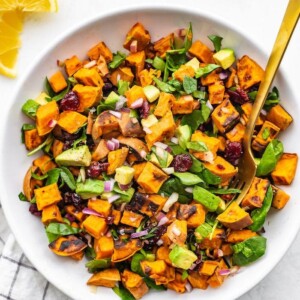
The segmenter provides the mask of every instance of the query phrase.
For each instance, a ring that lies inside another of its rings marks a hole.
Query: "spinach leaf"
[[[187,62],[187,58],[185,53],[184,51],[176,50],[169,50],[166,54],[166,67],[172,72],[176,71],[177,70],[183,65]]]
[[[203,180],[205,183],[213,185],[217,185],[221,183],[221,178],[218,176],[212,173],[212,172],[205,168],[201,173],[202,174],[198,174]]]
[[[220,51],[222,44],[222,42],[223,38],[219,36],[215,35],[209,35],[208,38],[212,41],[216,52]]]
[[[204,67],[200,67],[196,72],[196,73],[195,77],[198,78],[204,76],[204,77],[206,76],[216,69],[220,67],[219,65],[213,64],[208,64],[208,65]]]
[[[189,125],[191,129],[192,133],[193,132],[198,129],[199,126],[204,123],[204,120],[202,116],[202,112],[199,110],[194,110],[192,113],[184,115],[181,121],[181,125]]]
[[[167,82],[167,83],[175,88],[178,92],[182,90],[182,84],[179,80],[173,79],[172,79]]]
[[[46,76],[44,84],[45,86],[46,93],[48,94],[50,98],[54,97],[56,94],[53,90],[51,86],[47,77]]]
[[[207,121],[211,113],[211,111],[207,105],[206,105],[204,101],[201,101],[201,112],[203,120],[203,123]]]
[[[40,104],[39,104],[35,101],[31,99],[29,99],[23,104],[22,108],[22,112],[30,118],[34,119],[36,116],[37,109],[39,108]]]
[[[52,135],[49,135],[45,141],[36,148],[31,151],[27,153],[27,156],[30,156],[36,153],[40,150],[50,145],[51,146],[54,139]]]
[[[190,94],[196,91],[197,89],[197,80],[194,78],[188,76],[184,76],[183,85],[184,91],[188,94]]]
[[[89,272],[91,273],[95,273],[96,272],[100,269],[105,269],[109,267],[110,265],[110,259],[95,259],[90,261],[85,264],[85,267],[87,267]]]
[[[201,204],[206,207],[208,211],[212,212],[216,211],[221,201],[221,199],[217,196],[213,194],[205,189],[199,186],[195,186],[193,190],[193,199]]]
[[[268,211],[270,210],[273,198],[273,191],[271,186],[269,186],[261,208],[256,209],[251,212],[251,217],[253,221],[253,224],[247,227],[250,229],[255,232],[260,230],[263,226],[265,222]]]
[[[165,286],[163,285],[156,285],[155,281],[147,277],[144,277],[143,279],[144,281],[151,290],[152,287],[152,289],[160,291],[166,290]]]
[[[261,176],[265,176],[269,174],[269,173],[273,171],[278,161],[282,155],[284,150],[282,142],[279,141],[275,139],[269,143],[264,152],[256,171],[256,176],[260,177]]]
[[[119,287],[115,287],[111,289],[122,299],[120,300],[135,300],[135,299],[131,293],[120,284]]]
[[[28,201],[25,195],[21,192],[20,192],[18,196],[19,200],[22,201],[26,201],[27,202]]]
[[[141,267],[140,262],[143,260],[145,260],[145,256],[141,253],[137,253],[132,257],[131,264],[131,270],[136,273],[142,276],[144,276],[144,274]]]
[[[87,247],[85,250],[85,255],[88,260],[94,260],[96,257],[96,253],[93,247]]]
[[[175,91],[176,89],[172,86],[167,83],[164,82],[155,77],[152,78],[153,80],[156,84],[157,88],[159,88],[162,92],[171,93]]]
[[[114,191],[120,195],[120,198],[116,201],[113,203],[118,204],[122,203],[126,202],[126,203],[130,202],[132,198],[135,191],[135,190],[136,189],[132,188],[127,189],[129,190],[123,191],[116,186],[114,187]]]
[[[173,175],[178,178],[181,182],[183,184],[187,186],[195,185],[204,181],[198,176],[194,174],[187,172],[174,172]]]
[[[124,62],[126,58],[126,54],[125,54],[121,52],[117,51],[118,52],[113,54],[113,59],[109,64],[109,68],[114,69],[121,65]]]
[[[192,45],[193,37],[192,23],[190,21],[184,41],[184,52],[187,52],[191,46]]]
[[[55,240],[61,236],[64,236],[73,234],[77,234],[81,232],[82,230],[78,228],[73,227],[66,224],[60,223],[50,223],[45,229],[46,233],[48,237],[49,243],[50,243]]]
[[[113,104],[106,104],[103,102],[101,102],[97,107],[97,115],[98,115],[102,112],[108,110],[113,110],[115,109],[115,105]]]
[[[267,110],[270,110],[273,106],[277,105],[280,101],[280,97],[278,89],[274,86],[271,92],[269,92],[263,108]]]
[[[73,192],[76,188],[76,183],[73,175],[68,168],[64,167],[60,167],[60,175],[62,179]]]
[[[130,83],[131,82],[125,81],[120,79],[118,82],[118,94],[123,96],[124,95],[126,91],[128,91]]]
[[[59,179],[60,175],[60,170],[59,168],[55,168],[53,169],[48,171],[47,174],[48,175],[47,180],[45,185],[47,186],[48,185],[55,183],[57,183]]]
[[[206,223],[203,223],[195,229],[195,235],[197,243],[201,243],[201,241],[205,238],[209,236],[213,229],[213,228],[210,224]]]
[[[208,97],[207,92],[203,91],[195,90],[197,91],[195,91],[192,93],[193,97],[201,100],[206,100]]]
[[[209,150],[207,146],[204,142],[200,141],[190,141],[192,142],[187,142],[187,147],[188,149],[200,152],[205,152]]]
[[[266,238],[265,238],[261,236],[255,236],[232,246],[234,252],[233,257],[233,262],[235,265],[242,266],[248,265],[250,263],[255,261],[259,258],[265,254],[266,248]]]
[[[226,195],[227,194],[234,194],[241,193],[241,190],[232,188],[224,189],[226,188],[220,188],[218,189],[209,189],[210,192],[214,194],[222,194]]]
[[[154,68],[160,70],[160,71],[164,71],[164,70],[166,66],[166,65],[165,61],[161,58],[157,56],[153,59],[152,65]]]
[[[159,194],[163,194],[169,196],[173,193],[175,192],[179,194],[179,202],[184,203],[188,203],[191,198],[191,194],[185,191],[185,187],[178,178],[172,178],[168,180],[162,185],[162,186],[159,191]]]
[[[68,81],[67,87],[62,91],[58,94],[53,97],[52,97],[51,101],[59,101],[64,98],[66,94],[70,91],[71,85],[72,84]]]
[[[31,172],[31,177],[38,180],[43,180],[47,178],[48,176],[48,174],[40,175],[38,175],[33,172]]]
[[[152,147],[151,149],[153,153],[154,153],[157,160],[160,166],[160,167],[165,168],[168,166],[168,156],[169,158],[168,152],[160,148],[161,149],[157,150],[157,147]],[[161,152],[158,152],[159,151]]]
[[[24,143],[25,141],[25,134],[24,132],[28,130],[31,130],[36,128],[36,126],[32,124],[24,124],[22,125],[21,134],[21,142]]]

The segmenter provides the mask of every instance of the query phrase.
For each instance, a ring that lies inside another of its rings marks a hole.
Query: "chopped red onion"
[[[126,202],[122,203],[120,207],[120,211],[123,212],[124,211],[126,206]]]
[[[162,246],[164,242],[162,241],[164,240],[160,239],[156,242],[157,246]]]
[[[260,113],[264,116],[268,115],[267,114],[267,111],[264,109],[262,109]]]
[[[89,247],[93,247],[92,244],[92,238],[89,234],[85,234],[84,236],[87,241],[87,243]]]
[[[106,142],[106,144],[107,148],[111,151],[115,150],[115,143],[113,141],[109,140]]]
[[[174,167],[171,167],[167,168],[162,168],[162,169],[165,173],[169,175],[174,173],[175,171]]]
[[[48,122],[48,126],[51,128],[55,127],[56,123],[57,125],[57,120],[51,119],[53,120],[51,120]]]
[[[127,98],[123,97],[125,96],[120,96],[119,100],[116,102],[116,110],[118,110],[122,109],[124,105],[127,101]]]
[[[183,96],[183,99],[187,101],[192,100],[193,102],[194,98],[190,95],[187,95]]]
[[[161,142],[155,142],[154,144],[155,146],[163,149],[164,150],[166,150],[168,147],[168,145]]]
[[[109,231],[106,233],[106,237],[112,237],[112,235],[111,231]]]
[[[210,110],[211,112],[213,109],[213,107],[210,101],[208,100],[206,103],[206,105]]]
[[[228,73],[227,71],[223,71],[219,73],[219,77],[222,81],[223,80],[227,79],[229,74]]]
[[[131,239],[138,238],[144,236],[148,234],[148,230],[143,230],[143,231],[132,233],[130,237],[133,238]]]
[[[143,131],[147,134],[151,134],[153,132],[147,127],[143,127]]]
[[[138,119],[134,117],[135,118],[131,118],[131,120],[133,124],[137,124],[138,123]]]
[[[134,109],[142,107],[144,100],[143,98],[138,98],[137,100],[132,103],[130,107]]]
[[[186,290],[189,294],[193,289],[190,283],[188,281],[185,285]]]
[[[220,249],[218,249],[217,252],[218,257],[223,257],[224,255],[223,251]]]
[[[100,217],[101,217],[103,216],[94,210],[87,207],[85,207],[82,211],[84,214],[93,215]]]
[[[120,198],[120,195],[114,195],[110,197],[109,196],[108,201],[110,203],[112,203]]]
[[[162,159],[164,159],[165,155],[165,153],[163,149],[159,147],[156,147],[156,154]]]
[[[157,227],[158,225],[158,227],[163,225],[167,223],[169,220],[165,215],[158,223]]]
[[[179,236],[181,235],[181,231],[179,229],[179,227],[178,229],[175,225],[172,229],[172,233],[174,233],[174,235]]]
[[[189,269],[190,271],[191,269],[191,271],[195,269],[197,265],[196,263],[193,263]]]
[[[223,276],[227,276],[231,274],[231,273],[230,269],[223,269],[219,270],[219,275]]]
[[[162,218],[166,217],[166,216],[163,212],[159,212],[156,216],[157,221],[159,222]]]
[[[141,150],[140,153],[139,153],[142,158],[145,158],[147,156],[147,152],[145,150]]]
[[[237,266],[233,266],[230,270],[230,275],[233,275],[239,271],[240,267]]]
[[[104,192],[111,192],[113,189],[115,181],[114,179],[110,179],[110,180],[104,182]]]
[[[120,146],[120,144],[119,140],[118,140],[114,138],[111,139],[111,140],[115,145],[115,149],[118,149]]]
[[[193,193],[193,188],[192,187],[188,187],[184,189],[186,190],[185,191],[188,193]]]
[[[168,212],[171,206],[178,201],[179,195],[178,193],[172,193],[164,205],[163,209],[161,209],[165,212]]]
[[[117,80],[118,83],[121,78],[121,75],[119,73],[116,78]]]
[[[137,47],[138,45],[137,40],[133,40],[130,45],[130,52],[132,53],[136,53],[137,51]]]
[[[115,111],[111,110],[109,110],[109,113],[116,117],[116,118],[121,119],[122,116],[120,112]]]
[[[88,69],[96,65],[97,64],[96,60],[93,60],[89,62],[84,65],[83,67]]]
[[[178,144],[178,138],[174,137],[172,137],[171,140],[172,143],[177,144]]]

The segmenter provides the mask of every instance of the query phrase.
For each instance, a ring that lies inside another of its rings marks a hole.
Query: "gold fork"
[[[238,197],[235,201],[239,204],[245,196],[249,189],[256,172],[257,167],[255,163],[251,148],[251,143],[253,132],[257,118],[258,117],[263,106],[276,73],[284,54],[299,18],[300,10],[300,0],[289,0],[285,13],[270,56],[265,70],[265,74],[259,88],[245,132],[243,143],[244,152],[240,160],[238,173],[231,186],[242,190]]]

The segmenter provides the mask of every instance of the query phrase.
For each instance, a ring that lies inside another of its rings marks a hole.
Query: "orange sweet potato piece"
[[[198,58],[201,62],[208,63],[214,63],[213,54],[213,52],[204,44],[199,40],[198,40],[194,42],[188,51],[190,54]]]
[[[242,124],[241,123],[237,123],[237,124],[233,129],[226,133],[226,136],[229,141],[234,142],[241,142],[244,136],[246,127]]]
[[[141,223],[144,218],[144,216],[140,214],[136,213],[132,211],[125,210],[123,213],[123,215],[120,222],[123,224],[137,228],[139,227]]]
[[[97,104],[102,96],[102,92],[100,88],[100,87],[89,86],[85,86],[80,84],[76,84],[73,89],[73,90],[78,96],[80,104],[78,109],[77,110],[78,112],[82,112],[87,108],[89,108]]]
[[[129,151],[128,148],[124,147],[121,147],[123,148],[113,151],[109,152],[108,157],[108,161],[109,165],[107,170],[107,174],[110,175],[114,173],[115,173],[116,168],[117,168],[123,165],[125,161]]]
[[[280,209],[284,208],[288,201],[289,201],[290,197],[286,192],[279,188],[274,186],[272,186],[273,189],[275,193],[274,194],[273,200],[272,203],[272,207],[277,208],[275,209]]]
[[[75,259],[73,260],[79,261],[83,259],[84,255],[84,251],[81,251],[77,253],[70,256],[70,258]]]
[[[158,77],[160,77],[161,73],[161,71],[159,70],[151,69],[149,70],[145,69],[138,73],[140,83],[142,87],[150,85],[153,83],[153,76]]]
[[[230,67],[229,69],[231,73],[230,74],[225,84],[226,88],[230,88],[235,85],[235,79],[236,73],[237,73],[235,68]]]
[[[203,205],[199,204],[194,204],[192,205],[196,207],[196,213],[191,216],[187,219],[187,227],[190,228],[196,228],[205,222],[206,211]]]
[[[184,245],[185,241],[186,243],[187,233],[187,221],[183,220],[176,220],[168,226],[167,230],[167,234],[170,240],[174,243],[180,245]]]
[[[117,282],[121,281],[121,277],[120,273],[118,269],[106,269],[92,275],[88,281],[87,284],[90,285],[99,286],[103,286],[113,288],[117,283]]]
[[[63,152],[64,143],[59,140],[55,139],[54,140],[51,148],[52,152],[54,158],[59,155],[59,154]]]
[[[172,263],[169,257],[170,249],[168,247],[164,246],[157,248],[156,257],[157,260],[162,260],[166,262],[169,266],[172,266]]]
[[[122,275],[122,282],[126,289],[133,295],[135,299],[141,299],[149,290],[148,286],[146,284],[141,276],[126,269],[125,269]]]
[[[48,80],[51,87],[55,93],[57,93],[61,91],[67,87],[67,83],[63,75],[60,71],[57,71],[56,73],[51,76]]]
[[[38,167],[40,171],[44,174],[45,174],[50,170],[56,167],[57,166],[48,155],[42,155],[33,161],[33,165]]]
[[[126,58],[126,60],[129,64],[130,65],[135,67],[136,72],[136,76],[138,76],[140,72],[144,69],[146,55],[145,57],[145,51],[140,51],[138,52],[129,54]]]
[[[121,217],[121,212],[118,210],[113,209],[112,212],[113,221],[114,225],[118,225],[120,223]]]
[[[283,154],[277,163],[275,169],[272,171],[271,176],[275,184],[280,185],[290,185],[292,182],[295,176],[297,167],[298,159],[298,155],[295,153],[283,153]]]
[[[98,199],[96,200],[89,200],[88,203],[88,208],[94,210],[104,217],[108,217],[109,216],[111,212],[112,206],[108,201],[102,200],[98,200]]]
[[[38,147],[43,142],[43,138],[39,136],[38,132],[36,128],[33,129],[24,131],[24,136],[26,149],[29,151],[30,151]]]
[[[249,214],[244,210],[234,201],[228,207],[224,212],[219,215],[218,214],[217,220],[221,222],[224,226],[234,230],[240,230],[252,224],[253,222]]]
[[[148,196],[148,198],[152,204],[157,205],[158,207],[156,211],[156,213],[157,213],[162,210],[163,207],[167,200],[168,199],[160,195],[156,194],[152,194]]]
[[[242,120],[244,125],[248,123],[249,117],[250,117],[253,105],[251,102],[247,102],[243,104],[242,103],[241,107],[243,111],[242,117],[241,118],[241,122]],[[262,115],[259,115],[256,121],[255,125],[257,126],[261,126],[264,122]]]
[[[293,120],[293,119],[289,113],[279,104],[277,104],[270,109],[266,117],[266,119],[280,128],[280,130],[284,130],[290,125]]]
[[[50,126],[52,121],[57,121],[59,117],[59,109],[57,104],[56,101],[51,101],[44,105],[39,106],[37,110],[36,117],[36,124],[38,133],[41,137],[45,135],[52,131],[54,127]]]
[[[110,80],[113,84],[113,85],[117,86],[118,85],[118,81],[121,80],[129,82],[130,84],[133,82],[134,76],[132,72],[131,68],[127,67],[119,67],[111,73]]]
[[[124,137],[142,137],[144,136],[144,132],[140,124],[137,120],[135,117],[135,119],[131,117],[130,116],[130,112],[124,111],[121,112],[121,117],[118,121],[121,133]]]
[[[68,235],[70,236],[64,236],[60,237],[54,241],[49,244],[49,248],[56,254],[60,256],[71,256],[80,252],[86,248],[87,244],[85,243],[80,239],[73,235]]]
[[[62,222],[63,220],[59,209],[57,205],[54,205],[56,204],[45,207],[42,211],[42,220],[43,224],[47,225],[48,224],[52,222]]]
[[[167,36],[160,39],[154,43],[154,50],[156,51],[156,55],[162,57],[163,59],[166,55],[166,52],[169,50],[171,50],[172,45],[174,41],[174,33],[172,33],[168,35]]]
[[[202,275],[212,276],[219,264],[217,261],[213,261],[208,260],[204,261],[199,271],[201,275]]]
[[[221,247],[221,249],[223,253],[224,256],[228,256],[232,254],[233,254],[233,250],[230,244],[228,243],[223,243]]]
[[[114,249],[114,242],[112,237],[102,236],[96,242],[95,240],[95,245],[96,259],[110,258],[112,256]]]
[[[107,232],[107,225],[105,219],[94,215],[90,215],[83,221],[82,225],[87,232],[92,236],[97,239],[98,239]]]
[[[90,69],[84,68],[79,69],[74,75],[74,78],[80,83],[86,86],[93,86],[102,88],[104,84],[102,79],[98,72],[94,68]]]
[[[140,51],[145,49],[145,48],[149,43],[151,39],[151,38],[148,31],[147,31],[141,23],[137,22],[137,23],[133,25],[133,26],[129,31],[126,36],[125,43],[124,41],[123,47],[128,50],[130,51],[130,46],[133,41],[137,41],[137,51]]]
[[[199,245],[200,249],[217,249],[221,248],[221,246],[224,240],[225,230],[217,227],[213,233],[212,238],[209,236],[203,239]]]
[[[173,74],[174,78],[182,82],[183,82],[185,76],[186,77],[194,77],[195,75],[195,71],[192,66],[186,65],[181,65],[178,70],[176,70]]]
[[[144,142],[137,138],[132,138],[124,137],[121,135],[116,138],[120,141],[121,146],[122,145],[125,145],[133,150],[142,157],[143,157],[143,153],[147,153],[149,152],[147,147]]]
[[[192,272],[189,272],[188,280],[194,289],[195,288],[206,290],[208,286],[207,279],[208,281],[209,276],[204,275],[200,275],[199,272],[195,271],[190,271]]]
[[[248,56],[244,55],[242,58],[237,61],[237,74],[239,82],[240,87],[245,90],[258,83],[260,83],[264,76],[264,70],[253,60]]]
[[[204,86],[208,86],[214,84],[214,83],[219,81],[220,79],[218,71],[220,69],[217,69],[215,70],[206,76],[203,76],[199,79],[201,79],[201,84]]]
[[[182,96],[177,99],[173,100],[172,107],[172,112],[174,115],[177,114],[191,114],[194,109],[194,101],[193,97],[189,95],[184,95],[186,96]]]
[[[36,166],[31,166],[26,173],[26,174],[23,181],[23,192],[27,200],[29,201],[33,198],[34,192],[35,184],[34,184],[36,180],[32,178],[32,173],[35,173],[38,169],[38,167]]]
[[[133,239],[126,242],[120,240],[116,241],[115,240],[114,251],[112,258],[112,262],[120,262],[126,260],[132,256],[138,251],[142,248],[142,244],[141,240],[137,239]]]
[[[77,112],[73,111],[65,111],[61,113],[59,117],[58,124],[60,127],[69,133],[72,134],[78,131],[87,121],[87,117]]]
[[[162,117],[169,111],[170,111],[173,104],[176,100],[173,94],[165,93],[166,92],[161,92],[158,101],[156,108],[155,106],[154,114],[155,116]]]
[[[34,190],[34,192],[36,200],[37,207],[39,211],[50,205],[58,203],[62,198],[60,192],[56,183],[53,183],[53,184],[42,187]]]
[[[75,55],[70,58],[65,60],[65,68],[66,72],[69,77],[71,76],[77,71],[82,68],[82,63],[76,55]]]
[[[134,180],[138,180],[136,179],[138,178],[145,167],[146,166],[146,162],[141,162],[143,163],[139,163],[132,165],[132,169],[133,167],[135,171],[134,174]]]
[[[207,281],[211,288],[216,288],[222,285],[226,277],[227,276],[220,275],[219,272],[222,269],[228,269],[224,261],[222,259],[219,263],[219,265],[216,269],[214,273]]]
[[[100,56],[100,55],[104,57],[106,61],[106,62],[110,62],[113,58],[112,52],[110,50],[106,45],[105,43],[101,41],[90,49],[87,54],[90,60],[98,60]]]
[[[65,206],[65,208],[66,212],[73,216],[74,217],[79,221],[82,222],[85,216],[80,210],[76,210],[78,209],[74,206],[72,205],[69,205]]]
[[[243,229],[245,230],[240,230],[232,231],[228,234],[227,238],[227,242],[232,243],[239,243],[243,241],[252,237],[257,236],[257,233],[247,229]]]
[[[159,168],[150,162],[147,162],[144,169],[143,170],[137,180],[137,182],[143,189],[146,193],[157,193],[162,185],[168,178],[168,176]]]
[[[220,135],[216,137],[218,138],[220,142],[219,147],[219,151],[224,152],[225,150],[226,144],[226,140],[223,136]]]
[[[163,274],[166,272],[167,268],[167,266],[164,260],[157,260],[152,262],[150,261],[141,261],[141,267],[143,271],[146,275],[150,275],[150,277],[155,274],[160,275],[158,274]]]
[[[217,81],[213,84],[208,86],[209,100],[211,104],[220,104],[223,100],[225,92],[225,88],[223,82],[221,81]]]
[[[167,288],[176,291],[178,293],[184,293],[186,291],[186,287],[187,279],[183,279],[181,274],[177,272],[176,272],[175,276],[175,280],[172,281],[167,284]]]
[[[97,148],[93,151],[92,156],[92,160],[94,161],[98,161],[104,158],[108,155],[109,151],[108,147],[107,149],[106,141],[103,139],[102,138],[96,147]]]
[[[130,108],[132,104],[133,103],[140,98],[144,99],[144,101],[148,101],[147,100],[142,87],[137,85],[133,85],[128,91],[126,91],[125,95],[127,99],[127,106]]]

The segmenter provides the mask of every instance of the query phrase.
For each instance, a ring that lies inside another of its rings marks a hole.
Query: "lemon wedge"
[[[19,10],[25,12],[56,12],[58,8],[57,0],[0,0],[0,11],[8,11]]]

